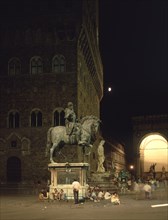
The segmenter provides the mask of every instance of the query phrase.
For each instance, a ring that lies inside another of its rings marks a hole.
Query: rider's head
[[[73,107],[73,103],[72,102],[68,102],[68,106],[67,104],[68,107]]]

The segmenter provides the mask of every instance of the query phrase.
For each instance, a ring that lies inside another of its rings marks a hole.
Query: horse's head
[[[97,117],[93,116],[88,116],[84,117],[81,121],[81,141],[82,145],[90,145],[91,141],[94,141],[96,139],[96,135],[99,129],[100,121]]]
[[[100,125],[100,121],[101,122],[98,118],[94,118],[91,126],[92,130],[93,133],[97,133],[99,129]]]
[[[95,140],[96,138],[96,136],[98,133],[100,125],[100,121],[101,122],[98,118],[94,117],[93,119],[93,123],[91,125],[91,136],[92,140]]]

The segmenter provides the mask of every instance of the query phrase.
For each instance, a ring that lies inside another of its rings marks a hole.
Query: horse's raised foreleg
[[[90,146],[90,137],[88,133],[84,131],[81,135],[81,139],[78,143],[78,145],[87,147]]]

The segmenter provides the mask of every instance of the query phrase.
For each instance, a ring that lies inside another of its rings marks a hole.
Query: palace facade
[[[103,96],[103,70],[99,47],[99,6],[97,0],[73,0],[69,1],[65,0],[57,0],[46,3],[43,1],[28,2],[16,9],[12,7],[8,14],[3,13],[3,24],[1,21],[0,36],[0,86],[1,90],[0,107],[0,175],[1,182],[27,182],[31,180],[35,182],[40,179],[48,179],[49,173],[47,169],[49,158],[45,157],[46,142],[48,129],[52,126],[65,125],[64,116],[64,109],[69,101],[73,102],[75,111],[78,118],[88,115],[94,115],[100,118],[100,102]]]

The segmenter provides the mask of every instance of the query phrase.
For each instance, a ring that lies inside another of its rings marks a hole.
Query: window
[[[9,113],[8,118],[8,127],[11,128],[19,128],[20,118],[19,113],[15,111],[13,111]]]
[[[12,148],[16,148],[17,146],[17,141],[13,140],[15,141],[11,141],[11,146]]]
[[[32,112],[31,115],[31,127],[41,127],[42,125],[42,113],[38,110],[36,110]]]
[[[8,63],[8,74],[11,76],[17,75],[21,74],[21,64],[19,59],[17,58],[11,58]]]
[[[41,74],[43,71],[43,66],[42,59],[39,57],[33,57],[31,60],[30,64],[31,68],[30,72],[32,73],[30,74]]]
[[[57,73],[62,72],[60,73],[65,72],[65,58],[61,55],[57,55],[53,58],[52,65],[52,72]]]
[[[60,72],[65,72],[65,59],[62,55],[60,58]]]
[[[55,73],[59,72],[59,61],[58,57],[55,57],[53,61],[53,72]]]
[[[57,109],[54,113],[54,126],[64,126],[65,124],[65,119],[64,118],[65,114],[63,109],[61,108],[59,109]]]

